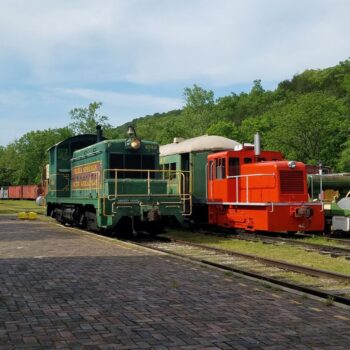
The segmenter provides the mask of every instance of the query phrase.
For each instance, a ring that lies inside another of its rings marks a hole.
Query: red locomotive
[[[253,147],[243,147],[239,150],[230,150],[208,155],[207,176],[207,197],[209,224],[217,225],[225,228],[243,229],[249,231],[324,231],[324,216],[322,203],[308,202],[308,196],[306,166],[302,162],[284,161],[281,152],[267,151],[255,152]]]

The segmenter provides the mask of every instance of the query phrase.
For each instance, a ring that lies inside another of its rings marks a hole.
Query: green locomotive
[[[140,140],[131,126],[128,130],[128,139],[107,140],[102,137],[101,130],[98,126],[96,134],[79,135],[67,139],[55,145],[49,149],[48,184],[48,192],[46,197],[47,215],[54,217],[60,222],[85,227],[90,230],[108,230],[113,231],[129,223],[133,231],[140,229],[153,233],[157,233],[161,230],[163,222],[168,219],[182,223],[185,204],[190,194],[185,193],[181,184],[185,174],[179,171],[172,171],[171,181],[159,167],[159,145],[151,141]],[[170,190],[174,185],[174,178],[177,185],[177,192]]]

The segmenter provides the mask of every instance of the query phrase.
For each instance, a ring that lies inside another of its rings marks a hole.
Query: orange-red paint
[[[207,186],[209,223],[230,228],[236,228],[254,231],[322,231],[324,227],[324,216],[322,204],[308,202],[308,198],[306,174],[306,166],[300,162],[292,162],[284,161],[281,152],[263,151],[257,158],[254,154],[254,150],[250,148],[237,151],[227,151],[208,155],[208,172]]]

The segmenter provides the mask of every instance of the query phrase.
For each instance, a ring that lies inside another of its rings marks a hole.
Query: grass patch
[[[16,214],[20,212],[26,211],[30,211],[35,212],[35,213],[44,215],[46,211],[46,207],[42,206],[38,206],[35,201],[25,200],[0,200],[0,214]]]
[[[332,296],[328,296],[326,300],[324,302],[325,305],[328,306],[332,306],[334,302],[334,297]]]
[[[229,271],[225,271],[227,272],[224,272],[224,274],[226,277],[230,277],[233,276],[233,273]]]
[[[307,243],[324,245],[329,246],[344,248],[349,248],[349,245],[340,243],[340,242],[329,240],[328,241],[327,237],[319,236],[315,236],[317,237],[312,237],[308,238],[298,239],[298,242],[304,243],[303,242]]]
[[[195,243],[205,244],[210,246],[249,254],[253,254],[261,257],[273,259],[306,266],[350,275],[350,261],[345,259],[344,257],[333,258],[329,256],[320,254],[316,252],[307,252],[303,249],[297,246],[281,245],[266,245],[261,242],[230,239],[227,238],[180,231],[171,231],[166,236],[180,239]]]

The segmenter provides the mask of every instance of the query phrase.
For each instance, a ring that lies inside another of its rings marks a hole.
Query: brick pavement
[[[117,244],[48,223],[15,221],[0,216],[0,349],[216,349],[235,349],[239,350],[256,349],[270,350],[303,349],[350,349],[350,311],[292,294],[267,288],[260,283],[229,275],[225,273],[148,251]]]

